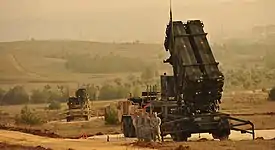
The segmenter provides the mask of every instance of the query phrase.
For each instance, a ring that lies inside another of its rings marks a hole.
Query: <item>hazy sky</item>
[[[139,40],[145,42],[163,42],[165,30],[169,17],[169,0],[0,0],[0,41],[26,40],[32,37],[36,39],[72,39],[83,40],[106,41],[128,41]],[[275,5],[275,0],[173,0],[173,5],[174,19],[178,20],[195,19],[200,19],[204,22],[206,30],[214,41],[222,37],[232,35],[240,35],[241,31],[249,31],[255,25],[275,24],[275,14],[273,10]]]

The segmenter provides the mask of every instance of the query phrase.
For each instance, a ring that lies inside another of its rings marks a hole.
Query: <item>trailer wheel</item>
[[[124,137],[129,137],[129,132],[127,127],[127,123],[123,120],[123,131]]]
[[[89,121],[90,117],[89,116],[85,116],[85,120],[88,121]]]
[[[183,141],[187,141],[188,139],[188,135],[187,134],[182,132],[183,133],[177,133],[171,134],[171,136],[173,140],[174,141],[179,142]]]
[[[228,119],[225,118],[220,121],[218,130],[212,133],[213,138],[215,139],[219,139],[221,141],[227,140],[229,139],[230,131],[230,124]]]
[[[218,131],[212,133],[212,137],[215,139],[219,139],[221,141],[228,140],[229,138],[230,133],[230,129],[225,130],[227,129]]]
[[[219,138],[220,141],[224,141],[229,139],[229,135],[225,135],[220,137]]]
[[[73,117],[68,117],[66,118],[67,122],[69,122],[73,120]]]
[[[223,133],[218,134],[216,133],[212,133],[212,137],[215,139],[219,139],[220,141],[224,141],[229,139],[229,134]]]
[[[123,118],[122,123],[122,128],[124,136],[124,137],[128,137],[133,138],[131,137],[136,137],[136,133],[134,132],[136,132],[134,126],[133,126],[131,118],[125,118],[127,117]]]
[[[131,128],[132,129],[131,127],[132,123],[131,122],[131,118],[127,117],[123,117],[122,120],[122,124],[123,128],[122,126],[124,137],[132,137],[133,135]]]

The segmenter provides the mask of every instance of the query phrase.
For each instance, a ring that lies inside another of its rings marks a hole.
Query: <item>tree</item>
[[[117,93],[116,97],[119,98],[123,98],[127,97],[128,93],[130,92],[130,88],[128,88],[122,85],[121,85],[117,86],[116,90],[117,88]]]
[[[102,100],[103,99],[107,100],[110,99],[115,99],[117,98],[116,94],[116,90],[115,87],[109,84],[106,84],[102,86],[100,90],[99,98]]]
[[[34,103],[47,103],[49,99],[49,93],[44,91],[41,91],[37,89],[36,90],[32,90],[31,98],[31,102]]]
[[[273,87],[270,91],[269,93],[268,100],[273,101],[275,101],[275,87]]]
[[[132,93],[134,97],[138,97],[141,96],[141,91],[140,86],[136,86],[133,88],[133,92]]]
[[[0,104],[1,106],[2,102],[4,96],[6,92],[6,91],[0,88]]]
[[[50,91],[51,90],[51,86],[49,85],[45,85],[44,88],[45,91]]]
[[[122,79],[121,78],[118,78],[114,79],[114,82],[118,85],[120,86],[122,83]]]
[[[86,85],[85,85],[87,92],[90,98],[90,99],[95,100],[96,100],[98,99],[98,95],[99,87],[93,84],[88,84]]]
[[[16,86],[12,88],[4,95],[3,99],[3,103],[8,104],[14,105],[15,104],[25,104],[29,102],[29,96],[25,90],[23,86]]]
[[[48,103],[49,102],[56,101],[63,102],[67,99],[64,97],[62,97],[61,93],[57,92],[55,92],[51,91],[49,95]]]
[[[62,85],[57,85],[57,88],[59,92],[58,92],[60,97],[58,99],[59,102],[65,102],[66,100],[69,96],[69,87],[66,87]]]
[[[117,99],[121,98],[125,98],[129,92],[129,88],[124,86],[125,85],[116,85],[116,86],[109,84],[104,84],[101,88],[100,90],[99,97],[101,100]]]

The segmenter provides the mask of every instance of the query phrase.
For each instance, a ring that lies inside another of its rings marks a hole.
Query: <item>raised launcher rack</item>
[[[173,30],[171,25],[168,25],[166,33],[167,34],[165,42],[166,51],[170,50],[171,57],[165,62],[169,62],[173,66],[174,74],[174,80],[178,83],[175,88],[175,94],[179,97],[176,97],[179,103],[184,102],[186,107],[187,106],[192,109],[185,113],[196,113],[196,111],[203,112],[214,112],[218,111],[218,102],[220,102],[223,85],[224,85],[224,77],[222,73],[218,70],[218,64],[215,60],[210,47],[206,38],[206,34],[203,30],[203,25],[201,21],[197,20],[187,21],[187,24],[185,24],[180,21],[173,22]],[[174,48],[169,48],[169,44],[173,38],[174,40]]]
[[[254,129],[254,125],[249,121],[231,117],[229,114],[219,113],[219,106],[222,95],[224,80],[223,74],[219,71],[218,64],[215,59],[206,37],[207,33],[205,33],[203,29],[204,25],[200,20],[191,20],[186,23],[179,21],[171,21],[167,27],[166,32],[166,36],[164,45],[166,49],[172,55],[165,61],[171,64],[173,68],[174,74],[173,76],[161,76],[161,83],[162,87],[161,92],[161,101],[153,101],[151,105],[154,111],[161,107],[161,112],[162,123],[161,128],[163,136],[169,134],[170,134],[175,141],[184,141],[194,133],[211,133],[214,138],[223,139],[228,139],[231,130],[241,131],[243,133],[251,133],[255,138]],[[239,126],[243,126],[248,124],[252,127],[248,129],[236,128]]]

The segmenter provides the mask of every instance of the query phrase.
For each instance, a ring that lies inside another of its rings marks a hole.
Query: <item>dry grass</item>
[[[222,100],[221,109],[222,112],[225,112],[231,114],[239,114],[234,117],[252,121],[254,124],[256,129],[274,129],[275,127],[275,119],[274,114],[270,114],[270,115],[263,113],[274,112],[275,112],[275,103],[267,100],[268,95],[266,94],[268,93],[241,93],[241,92],[233,95],[231,94],[226,94]],[[256,113],[260,114],[264,114],[262,115],[251,115]],[[248,116],[246,115],[240,115],[243,114],[249,114]]]
[[[160,53],[164,53],[162,45],[154,44],[125,44],[103,43],[90,42],[72,41],[30,41],[26,42],[20,42],[0,43],[1,50],[0,53],[0,80],[1,88],[8,88],[17,84],[24,85],[27,89],[40,88],[47,84],[58,85],[56,84],[68,85],[71,87],[76,87],[80,84],[85,83],[93,83],[98,84],[109,79],[113,79],[118,77],[125,78],[131,73],[100,74],[80,73],[72,72],[66,69],[64,56],[68,54],[72,54],[76,55],[80,54],[84,54],[92,56],[98,55],[100,56],[107,55],[111,53],[126,57],[140,58],[145,61],[153,61],[158,63],[162,61],[158,57]]]
[[[82,134],[93,135],[100,133],[104,134],[111,133],[120,133],[120,126],[118,125],[105,125],[105,121],[102,118],[94,119],[88,122],[87,121],[81,122],[83,121],[78,121],[67,123],[65,119],[64,113],[65,113],[67,108],[66,103],[62,103],[62,107],[61,110],[44,110],[47,106],[47,104],[33,104],[27,105],[31,108],[35,110],[38,115],[42,117],[42,120],[45,120],[50,121],[41,126],[32,126],[32,128],[39,129],[45,129],[53,131],[58,134],[62,136],[70,137],[74,137],[82,135]],[[26,105],[15,105],[13,106],[0,106],[1,113],[0,117],[1,119],[0,124],[13,124],[15,115],[20,113],[21,109]],[[103,115],[104,111],[104,107],[109,104],[116,102],[120,100],[105,100],[101,101],[94,101],[93,104],[94,108],[92,109],[96,110],[94,116],[99,115]],[[4,114],[9,114],[7,115],[2,115]],[[25,126],[20,125],[23,127]]]
[[[78,83],[101,83],[104,81],[118,77],[125,78],[131,73],[101,74],[98,75],[94,74],[89,74],[75,73],[68,70],[64,67],[65,62],[64,57],[69,54],[84,54],[92,56],[98,55],[100,56],[107,55],[111,53],[126,57],[132,57],[141,59],[145,61],[150,61],[156,63],[161,64],[163,59],[166,59],[166,53],[162,44],[130,44],[103,43],[79,41],[25,41],[21,42],[0,43],[0,81],[1,87],[7,88],[16,84],[21,84],[29,89],[38,87],[39,88],[46,84],[54,84],[52,85],[60,84],[69,85],[72,87],[76,87]],[[225,68],[239,67],[239,64],[251,64],[251,58],[258,58],[259,56],[258,52],[252,51],[244,57],[235,51],[226,51],[226,56],[223,51],[217,51],[214,46],[213,50],[214,54],[218,61],[222,63],[222,67]]]
[[[10,105],[8,106],[0,106],[0,110],[9,114],[12,115],[12,116],[20,113],[20,110],[26,105]],[[115,100],[105,100],[97,101],[93,101],[93,108],[96,110],[98,110],[105,107],[107,105],[113,103],[117,103],[115,102],[119,101],[123,99],[119,99]],[[28,104],[29,108],[34,109],[39,112],[44,112],[45,110],[48,106],[48,104]],[[62,112],[65,111],[67,109],[67,105],[66,103],[62,103],[61,106],[61,110],[58,111]]]
[[[269,112],[275,112],[275,103],[266,100],[266,94],[248,94],[240,93],[236,95],[225,94],[222,105],[222,112],[226,112],[232,114],[238,114],[236,117],[252,121],[255,125],[256,129],[275,129],[275,118],[273,114],[267,115],[248,115],[250,116],[243,115],[239,115],[242,114],[264,113]],[[64,136],[78,136],[83,133],[90,134],[96,134],[100,132],[104,133],[113,133],[120,132],[120,126],[109,126],[104,124],[104,120],[100,119],[96,119],[89,122],[79,122],[79,121],[67,123],[66,124],[64,116],[56,114],[61,114],[65,112],[66,106],[65,102],[62,105],[62,110],[52,111],[45,111],[46,104],[41,104],[37,105],[31,104],[30,107],[35,109],[37,113],[44,117],[44,118],[52,122],[47,123],[37,128],[41,128],[51,130],[60,134]],[[93,101],[94,109],[100,114],[98,115],[103,115],[105,106],[112,103],[115,103],[120,100],[108,100],[104,101]],[[14,106],[1,106],[0,109],[1,110],[8,113],[10,117],[14,116],[14,115],[19,113],[21,109],[24,105],[16,105]],[[6,122],[3,118],[2,121]]]

